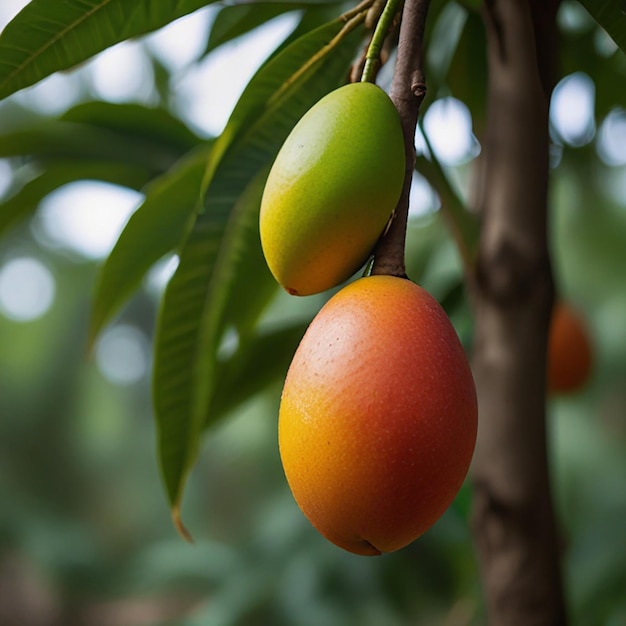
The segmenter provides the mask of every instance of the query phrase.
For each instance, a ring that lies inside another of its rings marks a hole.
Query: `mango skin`
[[[339,88],[325,96],[304,115],[291,132],[278,154],[267,179],[260,210],[260,233],[263,250],[268,266],[278,282],[292,295],[310,295],[335,287],[350,277],[366,262],[397,204],[403,187],[406,161],[401,123],[398,112],[387,94],[373,83],[352,83]]]
[[[476,390],[465,352],[453,327],[441,306],[428,292],[409,280],[392,276],[369,276],[349,283],[330,298],[311,323],[295,353],[285,381],[280,404],[278,432],[281,462],[293,496],[306,517],[323,536],[343,549],[364,556],[399,550],[427,531],[447,509],[464,481],[472,458],[477,433],[478,415]]]

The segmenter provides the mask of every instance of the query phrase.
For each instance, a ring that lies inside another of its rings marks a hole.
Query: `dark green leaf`
[[[446,78],[448,87],[452,95],[464,102],[471,111],[474,131],[481,138],[486,121],[486,101],[488,70],[485,51],[486,47],[486,37],[482,20],[479,14],[469,12],[451,64]]]
[[[216,391],[212,400],[209,426],[229,412],[236,408],[275,381],[284,378],[296,348],[308,326],[308,322],[302,322],[264,332],[241,344],[240,349],[229,359],[219,363],[216,376]]]
[[[0,35],[0,99],[35,83],[57,71],[72,68],[114,44],[155,30],[180,17],[212,3],[212,0],[89,0],[77,2],[54,2],[50,0],[32,0],[6,27]]]
[[[432,33],[429,38],[427,50],[427,71],[429,86],[435,96],[445,82],[448,72],[467,19],[467,11],[456,3],[449,3],[441,10],[435,22],[433,14],[429,15],[433,20]]]
[[[195,395],[198,391],[194,377],[199,358],[201,319],[207,306],[220,313],[225,309],[228,294],[226,290],[211,290],[212,272],[232,272],[234,268],[226,263],[215,269],[227,226],[228,216],[220,216],[224,223],[198,219],[181,253],[181,260],[177,270],[167,286],[157,328],[153,382],[153,395],[158,428],[160,461],[164,480],[173,509],[174,519],[178,517],[177,509],[183,484],[197,453],[200,433],[208,414],[199,416],[193,412]],[[230,234],[231,245],[227,252],[227,262],[245,243],[246,230],[258,210],[263,180],[258,178],[235,201],[235,206],[229,206],[234,212],[248,214],[248,224],[234,224]],[[220,335],[223,321],[218,314],[209,318],[211,336]],[[201,384],[210,388],[209,396],[213,390],[215,381],[208,379]],[[221,276],[225,282],[234,280],[234,276]],[[218,292],[209,301],[209,291]],[[212,354],[213,363],[217,354]]]
[[[253,4],[239,4],[225,7],[220,10],[213,23],[205,52],[206,55],[221,45],[251,31],[272,19],[282,14],[298,8],[298,4],[254,2]]]
[[[0,157],[26,156],[33,159],[46,161],[59,159],[113,161],[150,169],[155,174],[165,171],[184,153],[151,138],[139,138],[96,126],[53,120],[47,120],[5,135],[0,135]]]
[[[203,147],[189,155],[165,174],[152,182],[145,191],[145,200],[132,215],[101,270],[95,293],[90,332],[90,342],[94,341],[97,335],[134,291],[150,267],[163,256],[177,247],[183,239],[191,219],[200,206],[200,187],[206,164],[209,148]]]
[[[173,151],[181,155],[199,144],[202,140],[194,133],[179,119],[175,117],[167,110],[160,108],[149,107],[134,103],[116,104],[99,101],[80,103],[66,112],[60,119],[69,122],[83,124],[114,131],[126,137],[134,137],[141,140],[157,143],[163,146],[170,146]]]
[[[626,52],[626,8],[621,0],[580,0],[580,2],[597,22],[610,36],[620,48],[624,52]]]
[[[622,52],[618,51],[608,56],[598,51],[598,30],[590,17],[591,27],[580,30],[565,31],[561,34],[560,57],[560,66],[563,76],[582,71],[592,79],[595,86],[595,112],[599,122],[608,112],[617,107],[626,108],[626,90],[623,85],[626,80],[626,60]]]
[[[342,20],[337,20],[300,39],[262,67],[246,88],[211,156],[205,181],[205,211],[198,216],[194,227],[181,253],[180,264],[166,291],[158,328],[154,374],[154,400],[159,432],[159,444],[163,476],[175,519],[177,519],[184,482],[197,454],[201,429],[209,420],[208,410],[215,385],[215,368],[218,348],[226,321],[224,317],[238,281],[246,281],[246,276],[236,270],[240,253],[251,239],[258,237],[258,195],[253,180],[272,160],[293,125],[317,100],[344,80],[357,43],[356,37],[340,40],[336,37],[343,27]],[[247,189],[250,197],[240,197],[243,189]]]

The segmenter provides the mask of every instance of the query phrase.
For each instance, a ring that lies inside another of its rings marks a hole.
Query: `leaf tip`
[[[186,541],[190,543],[194,543],[193,537],[189,531],[184,524],[182,520],[179,503],[177,503],[172,507],[171,514],[173,523],[177,531],[182,538]]]

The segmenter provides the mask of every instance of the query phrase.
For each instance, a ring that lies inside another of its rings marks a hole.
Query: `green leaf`
[[[216,391],[211,404],[211,420],[204,426],[210,426],[274,382],[284,378],[295,351],[308,326],[308,322],[299,322],[280,328],[261,332],[249,340],[240,344],[240,349],[230,358],[224,361],[220,361],[216,376]]]
[[[178,506],[184,481],[197,454],[200,433],[207,419],[207,414],[201,416],[193,412],[196,389],[194,376],[196,363],[200,358],[200,321],[210,297],[210,306],[214,314],[205,322],[212,337],[221,335],[223,320],[220,314],[226,306],[228,296],[227,285],[235,279],[232,273],[237,263],[232,259],[245,245],[245,238],[254,234],[253,223],[257,215],[264,181],[258,177],[236,200],[234,207],[229,207],[233,213],[247,215],[247,221],[233,220],[228,224],[228,215],[217,216],[217,221],[197,219],[189,238],[181,252],[181,259],[177,270],[167,286],[157,326],[153,380],[153,397],[158,430],[159,450],[162,473],[176,524],[183,535],[187,534],[178,519]],[[225,247],[225,260],[219,268],[218,256],[221,247]],[[206,379],[201,384],[210,388],[209,396],[213,390],[214,380]],[[213,281],[219,283],[211,289]],[[212,273],[222,275],[215,278]],[[225,234],[228,226],[232,228]]]
[[[115,161],[149,169],[155,174],[164,172],[184,153],[155,139],[141,138],[92,125],[54,120],[43,120],[26,128],[4,135],[0,135],[0,157],[25,156],[34,160],[53,161],[60,159],[80,160]]]
[[[95,292],[89,337],[91,343],[135,290],[150,267],[163,256],[180,245],[193,216],[200,206],[200,188],[210,147],[202,146],[183,159],[169,171],[153,181],[145,190],[145,199],[130,218],[112,251],[101,269]]]
[[[597,47],[598,37],[598,28],[593,19],[588,16],[589,28],[578,30],[563,30],[560,35],[559,62],[561,73],[560,77],[578,72],[582,72],[592,77],[595,88],[595,110],[596,120],[598,124],[611,110],[617,107],[626,108],[626,89],[624,89],[624,55],[620,50],[608,56],[599,52]]]
[[[623,52],[626,52],[626,8],[622,0],[579,0],[580,2],[601,27],[607,32]]]
[[[84,124],[116,132],[126,137],[131,137],[160,146],[167,146],[171,148],[173,153],[182,155],[202,142],[200,138],[180,120],[164,109],[151,107],[133,103],[117,104],[99,101],[93,101],[79,104],[69,110],[61,117],[61,121]]]
[[[476,261],[480,231],[480,224],[476,215],[471,213],[454,187],[445,170],[437,158],[422,123],[420,123],[420,129],[429,153],[428,158],[421,156],[417,157],[415,168],[430,184],[438,194],[441,202],[441,211],[456,242],[460,254],[467,268],[472,268]]]
[[[208,410],[216,382],[215,373],[218,346],[222,336],[230,300],[239,281],[247,282],[246,274],[236,270],[241,253],[258,234],[258,208],[261,185],[253,181],[271,162],[293,125],[318,99],[344,81],[358,41],[355,37],[337,38],[344,27],[343,21],[336,20],[303,37],[266,63],[253,78],[244,92],[210,158],[205,179],[205,211],[199,215],[181,254],[180,263],[166,291],[158,326],[153,385],[162,473],[175,520],[180,529],[179,507],[185,480],[198,453],[200,433],[204,425],[211,422]]]
[[[150,173],[144,168],[138,167],[130,167],[126,164],[94,161],[73,161],[69,160],[50,164],[48,168],[34,178],[23,185],[16,193],[0,203],[0,236],[9,228],[29,217],[36,211],[41,201],[49,194],[63,185],[80,180],[98,180],[136,189],[140,189],[150,178]]]
[[[445,81],[467,19],[467,11],[456,3],[448,3],[441,11],[437,17],[436,21],[433,19],[432,33],[430,33],[427,50],[427,65],[429,88],[433,87],[434,95],[441,88]],[[429,18],[434,18],[431,14]]]
[[[484,26],[480,14],[469,12],[466,17],[465,23],[456,47],[452,61],[444,80],[452,94],[464,102],[468,107],[472,114],[473,129],[479,138],[483,136],[486,123],[486,100],[488,73],[485,51],[486,47],[486,38]]]
[[[214,19],[204,55],[208,54],[223,44],[250,32],[272,19],[285,13],[300,10],[302,17],[301,23],[296,28],[286,39],[292,41],[294,34],[304,22],[304,27],[309,26],[306,30],[300,30],[299,36],[326,22],[336,16],[338,12],[336,6],[341,4],[341,0],[329,0],[271,1],[250,0],[232,5],[223,7]]]
[[[150,32],[202,7],[211,4],[213,0],[82,0],[78,2],[42,0],[32,0],[0,33],[0,100],[35,83],[57,71],[71,68],[118,42]]]
[[[282,14],[298,8],[298,4],[292,3],[255,2],[251,4],[240,4],[223,7],[216,16],[211,28],[205,55],[223,44],[251,31],[272,19]]]

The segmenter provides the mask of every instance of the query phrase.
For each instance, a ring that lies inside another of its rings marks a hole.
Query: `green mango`
[[[265,185],[260,212],[260,234],[263,251],[269,268],[280,285],[293,295],[309,295],[333,288],[349,278],[367,261],[396,206],[402,191],[406,163],[401,122],[396,108],[384,90],[372,83],[361,82],[345,85],[328,94],[313,106],[295,126],[278,153]]]

